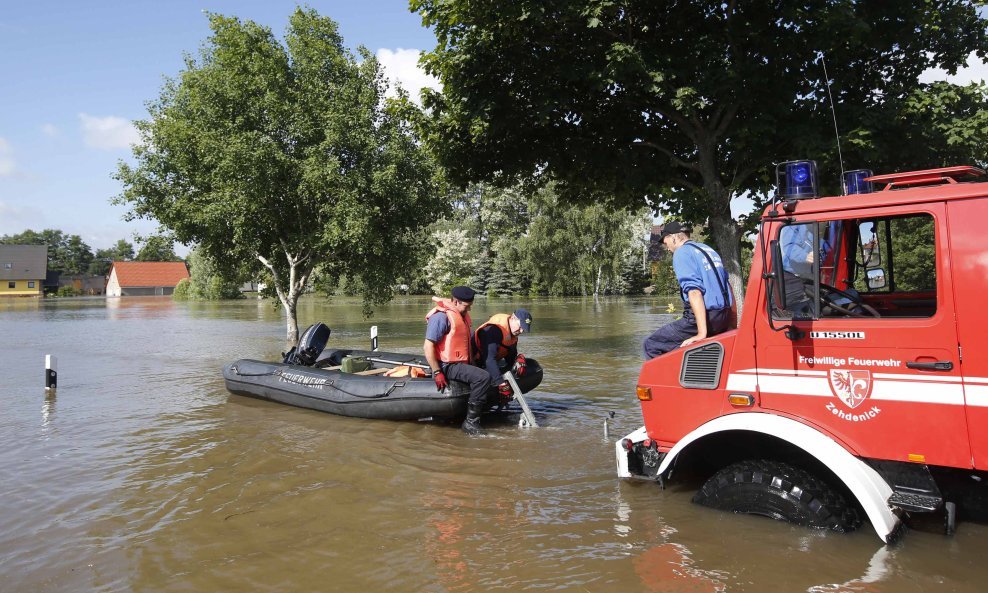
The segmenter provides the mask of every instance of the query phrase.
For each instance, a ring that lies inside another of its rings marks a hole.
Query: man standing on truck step
[[[479,423],[480,417],[486,406],[487,394],[492,382],[488,373],[472,364],[472,348],[473,336],[469,311],[473,303],[475,291],[465,285],[452,288],[451,299],[436,299],[438,304],[426,315],[427,327],[423,348],[425,357],[430,366],[437,389],[442,392],[449,387],[448,379],[469,384],[468,413],[461,428],[470,435],[477,435],[482,433]]]
[[[673,268],[679,283],[684,306],[681,318],[658,329],[644,340],[643,349],[646,358],[651,359],[659,355],[725,331],[730,323],[733,298],[729,288],[728,277],[721,258],[710,246],[689,239],[689,230],[676,220],[664,225],[660,233],[660,239],[672,255]]]
[[[514,395],[512,387],[503,377],[500,367],[499,361],[505,361],[515,369],[515,376],[519,377],[524,374],[526,362],[524,355],[518,353],[517,344],[519,335],[531,331],[532,316],[526,309],[520,308],[510,314],[500,313],[494,315],[477,329],[474,338],[475,355],[478,366],[485,368],[492,379],[492,383],[497,385],[502,404],[508,402]]]

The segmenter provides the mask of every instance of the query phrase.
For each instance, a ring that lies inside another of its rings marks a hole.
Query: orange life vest
[[[460,362],[467,362],[471,360],[471,320],[468,312],[462,316],[453,308],[450,300],[432,297],[437,304],[426,316],[426,320],[437,313],[442,312],[447,315],[450,325],[450,330],[437,345],[437,349],[440,360],[447,363]]]
[[[475,353],[481,357],[479,334],[481,330],[488,326],[497,326],[501,331],[502,335],[502,339],[499,345],[496,357],[499,359],[503,359],[507,357],[509,352],[509,348],[517,344],[517,336],[512,335],[509,324],[510,314],[495,314],[486,322],[480,326],[474,336]]]

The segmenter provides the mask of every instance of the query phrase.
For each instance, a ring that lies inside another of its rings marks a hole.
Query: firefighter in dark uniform
[[[501,403],[506,403],[514,396],[510,385],[503,377],[501,367],[514,368],[515,375],[520,377],[524,374],[526,362],[524,355],[518,353],[517,347],[518,337],[523,333],[531,331],[532,316],[526,309],[520,308],[510,314],[500,313],[494,315],[477,329],[474,338],[475,353],[477,365],[486,369],[501,398]]]

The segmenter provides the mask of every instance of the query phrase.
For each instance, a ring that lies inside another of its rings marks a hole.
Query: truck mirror
[[[782,310],[787,309],[783,261],[780,241],[776,239],[770,241],[770,250],[772,259],[771,272],[767,286],[768,296],[775,304],[777,309]]]
[[[859,239],[861,250],[861,265],[867,268],[873,268],[881,265],[881,250],[877,235],[877,223],[873,221],[866,221],[859,224]]]
[[[880,289],[886,287],[886,278],[884,269],[880,268],[876,268],[867,270],[867,285],[870,290]]]

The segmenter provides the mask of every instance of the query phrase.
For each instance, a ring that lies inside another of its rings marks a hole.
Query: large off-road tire
[[[829,529],[840,532],[850,531],[860,526],[861,520],[856,506],[847,502],[841,494],[824,482],[803,470],[784,463],[770,460],[747,460],[726,467],[714,474],[694,496],[693,501],[706,506],[727,511],[764,516],[804,526]]]

